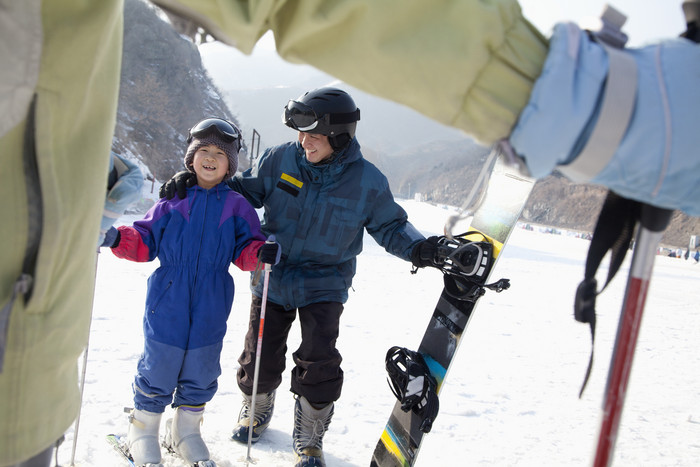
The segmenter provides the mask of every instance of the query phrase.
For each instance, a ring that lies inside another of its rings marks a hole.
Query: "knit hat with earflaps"
[[[218,135],[212,132],[200,138],[193,138],[187,150],[184,160],[184,164],[188,171],[195,172],[192,166],[195,152],[200,148],[209,145],[214,145],[221,149],[227,155],[229,162],[229,169],[228,174],[231,178],[236,173],[238,166],[238,147],[236,141],[230,143],[226,141]]]

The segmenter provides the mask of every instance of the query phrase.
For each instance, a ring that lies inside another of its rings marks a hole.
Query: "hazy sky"
[[[572,21],[580,23],[588,18],[596,18],[600,16],[606,4],[610,4],[623,13],[628,17],[623,30],[629,37],[629,45],[640,45],[653,40],[677,36],[685,29],[685,19],[681,8],[682,0],[523,0],[519,0],[525,16],[546,35],[550,35],[552,26],[557,22],[566,21]]]

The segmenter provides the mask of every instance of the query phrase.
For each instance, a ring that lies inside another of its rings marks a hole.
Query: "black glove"
[[[100,246],[103,247],[107,247],[114,248],[118,246],[121,238],[119,230],[118,231],[115,227],[111,227],[105,234],[104,240]]]
[[[262,245],[258,251],[258,256],[259,260],[263,263],[274,265],[278,264],[280,260],[282,251],[280,244],[274,241],[268,241]]]
[[[440,237],[436,236],[432,236],[427,239],[420,242],[415,245],[411,253],[411,263],[417,268],[421,268],[427,266],[436,266],[437,245]]]
[[[159,197],[162,198],[173,199],[176,193],[179,199],[185,199],[187,188],[191,187],[197,184],[196,174],[188,171],[182,171],[177,173],[169,180],[162,185],[159,190]]]

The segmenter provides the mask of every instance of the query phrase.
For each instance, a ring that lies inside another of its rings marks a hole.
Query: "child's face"
[[[229,167],[228,157],[224,151],[215,145],[207,145],[200,148],[195,152],[192,165],[197,176],[198,185],[205,189],[209,189],[215,186],[221,182],[227,174]]]

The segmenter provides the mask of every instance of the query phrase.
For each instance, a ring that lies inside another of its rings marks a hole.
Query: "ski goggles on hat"
[[[283,118],[285,124],[296,130],[304,132],[315,129],[319,123],[319,119],[315,111],[309,106],[298,101],[290,100],[284,109]]]
[[[227,121],[219,118],[209,118],[199,122],[193,127],[189,131],[187,142],[189,145],[193,138],[200,138],[209,134],[214,133],[221,137],[225,142],[232,143],[239,139],[240,139],[240,132],[234,125]]]

